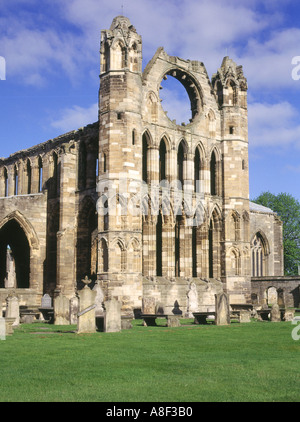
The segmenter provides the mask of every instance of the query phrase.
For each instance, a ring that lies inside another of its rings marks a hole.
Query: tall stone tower
[[[235,302],[244,301],[245,297],[250,301],[250,226],[249,193],[248,144],[247,90],[247,82],[241,66],[237,66],[235,62],[228,57],[225,57],[219,70],[212,78],[212,82],[216,95],[221,117],[221,134],[223,159],[222,180],[223,214],[224,223],[221,279],[225,284],[227,292]]]
[[[131,212],[131,199],[139,188],[141,180],[141,143],[138,141],[141,137],[142,73],[142,40],[128,19],[123,16],[118,16],[113,21],[109,30],[101,31],[101,63],[99,105],[99,173],[98,187],[99,201],[98,207],[99,217],[99,269],[98,273],[107,298],[115,297],[122,301],[123,311],[132,310],[134,306],[140,306],[142,294],[141,278],[142,264],[142,241],[141,216]]]

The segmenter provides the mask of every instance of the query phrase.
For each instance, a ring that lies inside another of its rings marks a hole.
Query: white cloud
[[[71,108],[68,108],[61,111],[61,117],[51,122],[51,126],[62,131],[62,132],[66,132],[78,129],[89,124],[96,122],[98,119],[98,104],[96,103],[87,108],[84,108],[76,105]]]
[[[50,30],[45,30],[31,29],[23,28],[15,33],[11,33],[1,38],[1,49],[6,60],[7,66],[7,78],[11,79],[16,78],[30,85],[41,84],[46,81],[49,74],[58,74],[62,71],[70,77],[74,77],[74,69],[77,60],[75,52],[75,48],[73,40],[66,34],[62,36]]]
[[[256,39],[250,39],[244,54],[239,59],[242,63],[250,85],[254,88],[259,89],[264,88],[271,89],[275,87],[277,90],[284,87],[289,87],[295,89],[300,88],[300,84],[293,80],[292,75],[293,66],[291,63],[293,57],[299,55],[300,35],[300,28],[290,28],[279,31],[275,31],[269,34],[269,39],[263,42]]]
[[[28,10],[22,9],[23,0],[12,0],[9,4],[16,3],[16,14],[12,14],[13,6],[5,6],[4,17],[0,19],[1,55],[7,59],[8,76],[16,77],[28,84],[43,84],[49,75],[62,73],[72,80],[82,77],[83,72],[87,75],[99,62],[100,29],[109,29],[112,19],[123,12],[127,15],[143,39],[143,55],[146,63],[151,58],[158,47],[163,46],[167,53],[184,58],[203,61],[210,75],[216,72],[222,61],[223,56],[229,54],[239,64],[243,65],[252,88],[290,85],[296,87],[291,77],[291,58],[299,53],[300,29],[294,28],[270,32],[283,17],[279,14],[281,1],[264,1],[264,7],[256,0],[243,1],[238,0],[216,1],[204,0],[188,0],[176,1],[142,0],[127,2],[122,12],[120,0],[111,0],[107,2],[96,0],[69,0],[65,3],[60,0],[44,1],[47,7],[44,15],[36,0],[30,0]]]
[[[300,126],[299,121],[300,116],[299,111],[286,101],[274,104],[260,103],[255,103],[249,104],[249,111],[248,115],[249,127],[249,145],[253,147],[261,147],[270,146],[283,148],[293,146],[300,147]]]

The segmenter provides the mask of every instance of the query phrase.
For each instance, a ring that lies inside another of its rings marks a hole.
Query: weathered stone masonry
[[[54,296],[58,290],[71,299],[85,276],[98,280],[107,298],[115,297],[122,302],[122,312],[128,314],[141,307],[143,297],[153,296],[169,312],[176,306],[184,313],[188,307],[188,292],[196,286],[199,310],[206,309],[214,304],[214,294],[223,290],[230,294],[231,303],[249,303],[251,299],[251,276],[281,276],[283,271],[281,222],[271,210],[256,208],[249,200],[247,104],[247,82],[242,68],[226,57],[210,81],[203,63],[170,56],[160,47],[142,72],[142,39],[127,18],[120,16],[114,19],[109,30],[101,31],[100,61],[99,122],[0,160],[0,294],[7,295],[5,286],[7,249],[11,250],[16,266],[16,286],[24,304],[37,307],[44,292]],[[173,76],[183,84],[191,101],[191,118],[188,124],[180,125],[170,120],[163,109],[159,94],[161,81]]]

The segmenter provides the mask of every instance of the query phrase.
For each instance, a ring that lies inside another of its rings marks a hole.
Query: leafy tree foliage
[[[299,201],[289,194],[283,193],[276,195],[269,192],[264,192],[257,197],[253,202],[272,209],[281,219],[283,223],[283,235],[284,257],[284,265],[285,275],[298,275],[298,265],[300,265],[300,205]]]

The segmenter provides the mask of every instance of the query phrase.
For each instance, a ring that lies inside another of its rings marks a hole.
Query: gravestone
[[[41,303],[41,307],[39,308],[40,314],[40,319],[43,321],[52,321],[53,317],[53,314],[52,299],[49,294],[46,294],[42,296]]]
[[[241,310],[240,313],[240,322],[242,323],[246,323],[251,322],[251,312],[246,310]]]
[[[226,293],[215,294],[215,325],[230,325],[230,312],[229,297]]]
[[[198,312],[198,294],[197,289],[195,283],[191,283],[190,286],[189,290],[187,294],[187,317],[189,318],[193,318],[193,314],[194,312]]]
[[[72,325],[76,325],[78,321],[79,302],[79,300],[77,296],[75,296],[71,298],[69,304],[70,302],[70,324]]]
[[[92,281],[87,279],[82,280],[85,284],[84,288],[78,292],[79,302],[79,306],[77,324],[77,333],[92,333],[96,332],[96,324],[95,307],[96,309],[95,301],[97,293],[89,288],[88,285]]]
[[[13,327],[19,326],[20,322],[20,317],[19,300],[17,296],[16,296],[12,293],[7,297],[6,302],[6,315],[5,313],[6,318],[12,319],[13,317],[14,321],[12,324]]]
[[[151,297],[144,297],[142,301],[142,314],[149,315],[155,314],[156,310],[155,302],[155,298]]]
[[[96,293],[95,302],[96,307],[95,309],[95,313],[96,317],[100,317],[104,315],[103,303],[104,301],[104,295],[103,291],[101,287],[98,283],[98,281],[97,281],[93,289]]]
[[[49,294],[45,294],[42,298],[41,303],[41,308],[46,309],[51,309],[52,307],[52,299]]]
[[[104,332],[117,332],[121,331],[121,302],[120,302],[114,298],[112,298],[112,299],[105,302],[104,304],[106,312],[105,311],[104,322]]]
[[[54,302],[54,324],[57,325],[69,325],[70,323],[69,299],[60,293],[59,296],[55,297]]]
[[[281,313],[278,304],[274,304],[272,307],[270,314],[270,320],[273,322],[280,322],[281,320]]]
[[[275,287],[269,287],[267,291],[267,303],[268,305],[272,305],[277,304],[278,300],[278,295],[277,291]]]
[[[287,309],[286,311],[285,309],[284,315],[284,319],[285,321],[289,321],[290,322],[294,320],[295,314],[295,310],[293,309]]]
[[[5,318],[1,317],[0,318],[0,340],[5,340],[6,338],[6,325]]]

